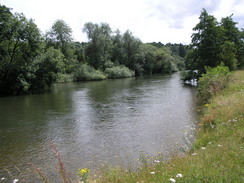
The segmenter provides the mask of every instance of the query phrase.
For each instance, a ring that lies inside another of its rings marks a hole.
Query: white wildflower
[[[17,183],[19,180],[20,179],[15,179],[14,178],[13,183]]]
[[[223,145],[218,144],[218,147],[222,147]]]
[[[169,179],[169,180],[174,183],[176,182],[176,180],[172,178]]]
[[[193,153],[192,156],[198,155],[197,154],[197,153]]]
[[[158,160],[154,160],[155,163],[160,163],[160,161]]]
[[[150,172],[150,174],[155,174],[155,172]]]
[[[201,147],[202,150],[205,150],[207,148],[205,147]]]
[[[178,177],[182,178],[184,176],[181,174],[177,174],[176,177]]]
[[[1,180],[5,180],[7,178],[2,177]]]

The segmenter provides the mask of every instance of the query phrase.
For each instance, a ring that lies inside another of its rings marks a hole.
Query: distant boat
[[[184,85],[185,84],[193,86],[197,86],[198,84],[197,79],[190,79],[192,80],[188,80],[184,81]]]

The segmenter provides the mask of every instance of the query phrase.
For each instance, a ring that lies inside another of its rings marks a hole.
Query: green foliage
[[[222,60],[225,65],[231,70],[236,70],[237,68],[237,61],[238,61],[236,56],[237,50],[234,43],[229,41],[225,41],[223,45],[222,46],[222,50],[220,54]]]
[[[199,80],[198,93],[198,94],[202,99],[206,101],[208,100],[219,92],[225,88],[228,82],[227,82],[229,78],[230,74],[229,68],[221,64],[221,65],[214,68],[206,67],[206,74],[202,74],[202,75]]]
[[[59,73],[61,72],[57,73],[57,78],[56,82],[59,83],[64,83],[73,82],[74,80],[74,75],[72,74]]]
[[[205,66],[216,67],[222,62],[227,66],[228,66],[230,70],[234,70],[240,65],[244,62],[244,44],[242,40],[241,33],[236,26],[237,23],[232,20],[232,15],[226,18],[222,18],[221,22],[218,22],[214,16],[208,14],[204,8],[199,18],[200,22],[192,29],[196,32],[192,34],[192,42],[191,46],[192,50],[188,54],[186,57],[186,64],[187,68],[193,70],[197,69],[201,73],[206,73]]]
[[[38,57],[37,56],[33,62],[32,67],[33,76],[30,79],[30,84],[31,82],[30,89],[33,93],[34,92],[42,91],[48,88],[54,83],[55,83],[58,77],[58,73],[62,72],[64,67],[64,55],[58,50],[53,48],[49,48],[46,52],[41,54]]]
[[[192,54],[192,56],[194,56],[193,60],[198,63],[196,64],[197,68],[193,68],[198,70],[202,73],[205,72],[205,66],[215,67],[220,64],[221,60],[220,57],[221,45],[223,41],[223,30],[222,28],[218,26],[218,23],[215,17],[211,15],[210,16],[204,8],[199,18],[200,22],[192,29],[197,32],[192,34],[192,47],[195,49],[192,51],[196,53]]]
[[[232,43],[232,50],[234,46],[234,50],[236,62],[237,65],[240,65],[244,63],[244,53],[243,51],[244,47],[244,43],[242,39],[243,39],[241,33],[236,26],[238,23],[233,21],[232,16],[234,15],[232,14],[233,15],[221,19],[221,25],[224,29],[224,40]],[[235,70],[237,68],[230,68],[231,70]]]
[[[106,74],[108,78],[122,78],[131,77],[135,75],[133,71],[132,71],[128,68],[124,66],[113,66],[115,67],[107,68],[105,70],[105,74]]]
[[[112,33],[111,29],[109,25],[105,23],[101,23],[100,25],[91,23],[92,22],[89,22],[84,25],[83,33],[84,31],[87,35],[90,42],[87,45],[85,51],[86,59],[90,65],[96,69],[97,69],[105,70],[105,63],[111,60],[111,53],[110,55],[112,48],[112,40],[111,33]]]
[[[63,46],[64,44],[72,41],[72,29],[62,20],[56,20],[54,24],[52,26],[51,30],[46,33],[46,36],[47,42],[50,42],[54,44],[56,43],[57,44]]]
[[[175,59],[172,57],[170,57],[166,59],[163,63],[163,69],[164,73],[170,73],[178,71],[177,67],[175,63]]]
[[[101,80],[106,79],[106,77],[104,73],[98,70],[97,70],[90,66],[86,64],[83,64],[79,66],[76,70],[74,74],[74,79],[77,81],[97,80]]]
[[[1,10],[0,19],[1,25],[0,53],[0,90],[0,95],[11,95],[22,94],[28,92],[30,85],[28,81],[30,77],[32,77],[31,65],[33,60],[40,52],[42,47],[41,40],[41,35],[38,29],[33,20],[27,20],[23,14],[12,14],[8,8],[0,5],[0,12]]]
[[[53,47],[56,49],[60,49],[65,58],[64,63],[65,63],[64,67],[65,71],[63,71],[70,75],[73,71],[78,61],[77,60],[77,59],[84,60],[84,58],[82,50],[82,46],[79,45],[72,42],[72,29],[62,20],[56,20],[49,31],[45,34],[46,48]]]

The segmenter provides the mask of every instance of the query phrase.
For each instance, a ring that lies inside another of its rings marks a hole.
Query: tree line
[[[43,35],[35,23],[32,19],[27,19],[22,13],[12,13],[11,9],[5,6],[0,4],[0,96],[9,95],[15,95],[42,92],[57,82],[62,82],[86,80],[97,80],[109,78],[115,78],[154,74],[171,73],[185,68],[185,63],[184,58],[187,52],[186,46],[179,44],[148,43],[143,43],[128,30],[123,34],[119,30],[113,31],[107,22],[98,24],[89,22],[84,25],[83,32],[88,36],[88,42],[75,42],[72,37],[72,29],[62,20],[56,20],[50,29]]]

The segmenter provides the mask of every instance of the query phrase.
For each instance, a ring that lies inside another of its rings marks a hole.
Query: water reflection
[[[49,93],[28,96],[0,98],[0,113],[1,117],[0,128],[1,147],[0,152],[0,167],[12,169],[14,165],[26,170],[26,162],[32,162],[43,168],[50,167],[50,162],[56,163],[49,146],[50,142],[56,144],[61,153],[65,163],[68,169],[73,170],[74,174],[78,168],[82,167],[95,168],[104,163],[111,163],[115,165],[122,164],[126,165],[136,162],[136,159],[142,154],[154,155],[161,152],[167,155],[182,147],[186,147],[189,143],[185,137],[186,135],[184,129],[193,127],[196,119],[195,110],[195,89],[184,87],[180,82],[178,73],[172,75],[134,78],[90,82],[72,83],[55,86]],[[53,177],[55,173],[55,164],[48,173]],[[6,174],[5,170],[1,169],[0,174]]]

